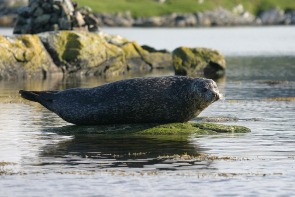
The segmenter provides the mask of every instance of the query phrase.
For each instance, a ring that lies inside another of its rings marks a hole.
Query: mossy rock
[[[0,78],[25,78],[33,76],[45,77],[49,74],[56,73],[61,73],[61,70],[53,63],[52,59],[45,49],[43,45],[39,40],[38,36],[34,35],[20,35],[22,36],[10,37],[0,36],[0,58]]]
[[[89,75],[109,75],[113,76],[120,75],[125,72],[127,69],[124,57],[123,52],[120,48],[107,42],[102,35],[95,33],[80,31],[60,31],[58,32],[50,32],[39,34],[39,36],[42,41],[44,45],[50,53],[54,60],[56,64],[64,68],[65,71],[69,73],[75,73],[80,72]]]
[[[153,65],[146,58],[149,54],[149,52],[142,48],[138,43],[134,41],[130,41],[125,38],[118,35],[111,35],[102,32],[98,34],[101,35],[108,43],[117,47],[121,49],[124,55],[124,58],[129,72],[130,71],[148,71],[152,69]]]
[[[168,51],[164,49],[160,50],[158,50],[152,47],[147,45],[142,45],[144,46],[140,46],[145,50],[149,52],[150,53],[146,56],[146,60],[152,64],[153,66],[153,68],[160,69],[173,69],[172,60],[172,56],[171,52]]]
[[[223,76],[225,72],[226,66],[225,58],[219,51],[206,48],[197,48],[179,47],[172,52],[172,56],[173,66],[175,70],[175,75],[186,75],[195,77],[196,76],[204,76],[210,78],[218,78]]]
[[[141,46],[136,42],[127,40],[127,39],[117,35],[111,35],[101,32],[100,34],[108,43],[116,46],[122,49],[127,66],[129,71],[148,71],[152,69],[155,69],[172,68],[172,57],[171,53],[166,50],[157,50],[152,47],[146,46],[147,45]]]
[[[127,63],[128,69],[128,70],[135,71],[143,71],[150,70],[152,69],[152,65],[146,58],[146,57],[149,53],[142,48],[137,42],[127,42],[122,45],[121,44],[121,49],[122,49]]]
[[[54,128],[53,131],[62,134],[90,134],[121,135],[131,135],[129,134],[136,135],[188,135],[192,134],[203,135],[209,135],[221,133],[245,133],[250,132],[250,129],[242,126],[237,126],[225,125],[210,123],[194,123],[188,122],[190,123],[181,123],[159,124],[135,124],[113,125],[91,126],[67,126],[60,128]]]

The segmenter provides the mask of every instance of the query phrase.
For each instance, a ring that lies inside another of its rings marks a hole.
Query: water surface
[[[289,26],[284,27],[280,26],[269,26],[267,27],[234,27],[228,28],[224,27],[208,28],[187,28],[183,29],[167,28],[154,29],[140,28],[133,29],[123,28],[105,28],[104,31],[108,33],[121,35],[131,40],[134,40],[143,45],[145,44],[160,49],[167,49],[171,51],[180,46],[195,47],[204,47],[216,49],[220,51],[227,56],[284,56],[288,55],[295,56],[295,26]]]
[[[152,196],[194,196],[198,195],[203,196],[291,196],[295,195],[294,185],[295,179],[295,145],[295,57],[285,53],[285,47],[290,45],[288,39],[282,44],[273,43],[276,50],[281,52],[284,56],[274,56],[262,50],[265,56],[248,54],[242,49],[238,48],[236,52],[244,56],[230,55],[227,59],[228,66],[226,77],[217,81],[219,88],[226,99],[216,102],[209,107],[199,115],[208,120],[221,119],[228,120],[222,124],[233,124],[247,126],[253,131],[247,134],[222,134],[215,136],[116,136],[74,133],[78,128],[64,121],[39,105],[22,100],[17,93],[19,89],[47,90],[52,89],[62,90],[73,87],[92,87],[118,79],[99,79],[95,78],[79,79],[62,79],[54,78],[41,81],[32,79],[15,81],[0,81],[0,162],[7,162],[5,166],[0,166],[0,196]],[[150,73],[147,75],[172,75],[172,71],[161,71],[161,73]],[[211,31],[213,35],[220,30],[196,29],[196,33]],[[149,33],[158,31],[158,39],[164,30],[154,31],[147,29],[141,31]],[[247,38],[237,41],[236,45],[244,45]],[[186,34],[194,29],[182,30],[172,30]],[[229,34],[235,29],[222,30]],[[266,34],[272,34],[272,26]],[[192,44],[196,45],[200,43],[193,40]],[[285,27],[286,33],[291,29]],[[168,42],[165,48],[169,48]],[[223,41],[224,46],[228,43]],[[240,29],[241,35],[244,31]],[[130,35],[136,31],[132,30]],[[209,45],[211,40],[207,39]],[[233,51],[232,47],[227,47]]]

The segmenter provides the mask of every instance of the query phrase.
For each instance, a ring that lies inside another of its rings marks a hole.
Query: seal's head
[[[193,93],[195,97],[198,101],[198,107],[202,109],[206,108],[208,106],[212,103],[220,99],[221,97],[218,88],[216,84],[213,80],[209,79],[196,78],[194,81],[194,83],[192,85]]]

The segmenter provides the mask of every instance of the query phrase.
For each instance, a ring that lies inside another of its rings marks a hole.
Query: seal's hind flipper
[[[35,102],[43,103],[41,102],[43,101],[52,102],[54,98],[55,93],[59,92],[57,91],[30,91],[20,90],[19,93],[20,93],[22,98]]]

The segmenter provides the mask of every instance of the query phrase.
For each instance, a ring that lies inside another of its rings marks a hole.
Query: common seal
[[[162,77],[152,77],[127,79],[92,88],[75,88],[62,91],[28,91],[20,90],[19,92],[23,98],[32,101],[37,102],[56,114],[66,121],[79,125],[123,124],[132,123],[158,123],[185,122],[196,116],[203,110],[212,103],[216,101],[220,98],[219,92],[216,84],[213,80],[200,78],[194,78],[183,76],[166,76]]]

